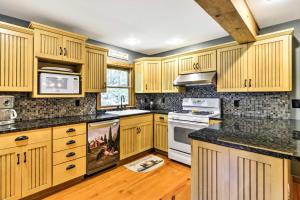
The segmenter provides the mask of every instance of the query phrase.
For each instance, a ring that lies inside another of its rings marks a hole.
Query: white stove
[[[168,156],[169,158],[186,164],[191,166],[191,141],[188,137],[189,134],[195,131],[208,127],[210,117],[216,116],[221,114],[221,103],[220,99],[216,98],[184,98],[182,104],[183,111],[177,112],[170,112],[168,116],[168,142],[169,146],[168,151]]]

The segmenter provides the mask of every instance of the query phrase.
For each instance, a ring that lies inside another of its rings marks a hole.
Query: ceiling
[[[92,39],[150,55],[222,37],[229,35],[199,6],[192,0],[108,0],[91,0],[87,1],[79,0],[53,0],[49,1],[23,0],[0,0],[0,13],[6,15],[32,21],[38,22],[83,34]],[[260,27],[268,26],[300,18],[300,0],[248,0],[249,6]]]

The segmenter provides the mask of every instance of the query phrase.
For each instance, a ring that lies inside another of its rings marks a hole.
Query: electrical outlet
[[[293,99],[292,102],[292,108],[300,108],[300,99]]]
[[[240,100],[234,100],[234,107],[239,107],[240,105]]]
[[[165,98],[162,98],[161,101],[163,103],[165,103]]]
[[[80,105],[80,100],[75,100],[75,106],[79,107]]]

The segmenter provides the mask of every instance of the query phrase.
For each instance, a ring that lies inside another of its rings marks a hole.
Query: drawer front
[[[54,127],[53,130],[53,139],[65,138],[66,137],[74,136],[87,133],[86,132],[86,123],[83,123],[79,124],[75,124],[64,126]]]
[[[86,135],[84,134],[80,135],[78,135],[73,137],[63,138],[55,140],[53,140],[53,152],[59,152],[57,151],[68,150],[77,147],[82,146],[86,146]]]
[[[63,163],[80,158],[85,157],[86,155],[86,146],[82,146],[78,147],[62,151],[54,153],[53,154],[53,165],[57,165]]]
[[[45,129],[40,129],[29,131],[20,132],[4,134],[0,135],[0,149],[12,148],[14,147],[21,146],[38,143],[41,142],[50,141],[51,139],[51,128],[47,128]]]
[[[162,114],[154,114],[154,121],[157,122],[168,123],[168,115]]]
[[[120,126],[127,126],[134,125],[147,122],[152,122],[153,120],[153,114],[143,114],[145,115],[140,115],[125,117],[120,119]]]
[[[84,157],[72,161],[53,166],[53,184],[54,186],[68,181],[86,174],[86,157]]]

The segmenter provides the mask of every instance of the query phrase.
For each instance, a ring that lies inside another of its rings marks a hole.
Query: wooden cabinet
[[[120,123],[120,156],[121,160],[137,154],[147,150],[153,148],[153,115],[151,114],[147,114],[143,115],[133,116],[121,118]]]
[[[33,33],[31,30],[8,24],[1,22],[0,25],[0,91],[26,92],[32,92],[33,62]]]
[[[86,172],[86,146],[87,142],[86,135],[86,126],[85,122],[80,124],[75,124],[64,126],[54,127],[53,130],[53,185],[55,186],[68,181],[84,175]]]
[[[190,73],[203,72],[216,71],[216,50],[212,50],[210,51],[204,51],[188,55],[184,55],[179,57],[179,74],[186,74]]]
[[[154,114],[154,148],[165,152],[168,152],[168,115]]]
[[[160,93],[161,91],[161,59],[159,58],[143,58],[138,60],[137,60],[135,64],[135,92],[138,93]]]
[[[48,59],[52,60],[69,62],[74,63],[85,63],[85,45],[86,37],[78,34],[72,33],[55,28],[40,24],[35,22],[31,22],[30,28],[34,29],[34,52],[35,56],[44,59]]]
[[[86,47],[86,77],[87,75],[86,82],[87,80],[86,87],[86,92],[92,92],[97,93],[105,91],[106,87],[106,80],[107,60],[107,52],[108,50],[98,46],[87,44]]]
[[[162,60],[162,64],[161,68],[162,68],[161,72],[162,80],[162,93],[174,93],[178,92],[178,87],[173,86],[173,83],[174,81],[177,77],[179,73],[178,64],[178,58],[176,57],[174,58],[173,58]]]
[[[291,45],[292,35],[286,35],[262,40],[253,43],[233,46],[220,49],[217,52],[217,92],[265,92],[288,91],[292,91],[292,77],[291,73],[292,69],[291,60]]]
[[[242,45],[238,45],[224,48],[217,50],[217,92],[245,92],[248,90],[247,85],[247,43]]]
[[[52,160],[51,157],[52,150],[51,135],[51,128],[43,129],[18,133],[14,133],[0,136],[0,141],[5,143],[0,148],[0,173],[1,177],[0,192],[0,199],[19,199],[51,187],[52,172],[51,165]],[[40,133],[43,136],[39,136]]]
[[[225,147],[197,141],[193,140],[192,143],[192,200],[199,200],[201,199],[206,200],[213,199],[226,200],[231,200],[229,192],[229,149]]]
[[[290,160],[282,159],[230,148],[203,142],[192,140],[192,199],[221,199],[230,200],[249,199],[284,200],[288,200],[290,195],[289,192],[290,184],[288,180],[290,175],[288,169]]]
[[[264,92],[287,91],[291,91],[292,89],[292,49],[292,36],[288,35],[263,40],[248,44],[248,92]]]

